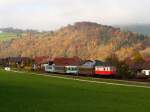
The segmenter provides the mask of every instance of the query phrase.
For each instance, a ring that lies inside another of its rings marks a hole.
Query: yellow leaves
[[[117,50],[116,54],[118,57],[120,61],[121,59],[121,61],[129,57],[131,57],[134,51],[134,50],[131,46],[130,48],[126,47],[127,48],[121,48],[118,52]]]

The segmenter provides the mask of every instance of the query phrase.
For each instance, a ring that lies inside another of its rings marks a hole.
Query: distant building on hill
[[[1,29],[0,32],[1,33],[2,33]]]

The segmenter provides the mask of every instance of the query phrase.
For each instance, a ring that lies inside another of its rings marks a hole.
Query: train
[[[51,57],[47,57],[43,56],[45,57],[36,57],[33,59],[31,59],[27,57],[11,57],[3,59],[0,59],[0,65],[7,67],[11,67],[11,66],[15,65],[15,67],[23,68],[22,67],[21,65],[25,65],[23,67],[26,65],[32,66],[32,70],[37,71],[42,70],[45,72],[55,73],[64,74],[78,75],[87,76],[116,76],[117,72],[117,71],[116,67],[109,63],[104,62],[99,60],[83,60],[78,57],[69,57],[71,58],[65,57],[57,57],[53,59],[49,58]],[[41,66],[42,64],[42,68]]]
[[[54,64],[45,64],[44,67],[44,71],[47,72],[53,73],[68,74],[76,75],[87,76],[115,76],[117,73],[116,67],[107,63],[100,61],[96,60],[92,61],[90,61],[89,60],[81,64],[77,65],[74,64],[70,65],[72,64],[61,65],[53,63]]]

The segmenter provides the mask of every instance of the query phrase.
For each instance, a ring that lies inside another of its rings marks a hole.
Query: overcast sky
[[[75,23],[73,22],[82,21],[90,21],[108,25],[121,24],[126,24],[145,23],[149,23],[150,25],[150,0],[0,0],[0,27],[8,27],[12,26],[13,27],[27,29],[25,28],[30,28],[42,30],[53,30],[65,25]]]

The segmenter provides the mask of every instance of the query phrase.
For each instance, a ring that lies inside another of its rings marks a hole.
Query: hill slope
[[[143,55],[149,56],[149,52],[145,49],[149,49],[150,45],[150,38],[146,36],[141,35],[137,33],[129,32],[122,32],[119,28],[115,28],[110,26],[101,25],[96,23],[86,22],[78,22],[73,25],[69,25],[65,27],[63,27],[56,31],[52,32],[51,31],[51,35],[46,35],[42,37],[36,37],[35,39],[34,35],[15,39],[7,42],[1,42],[0,45],[0,51],[1,51],[0,55],[1,57],[10,56],[19,56],[17,55],[26,56],[39,56],[48,55],[52,57],[59,56],[63,56],[67,57],[74,56],[78,56],[84,59],[104,59],[111,54],[114,53],[121,59],[124,59],[132,55],[132,53],[136,50],[140,51]]]

